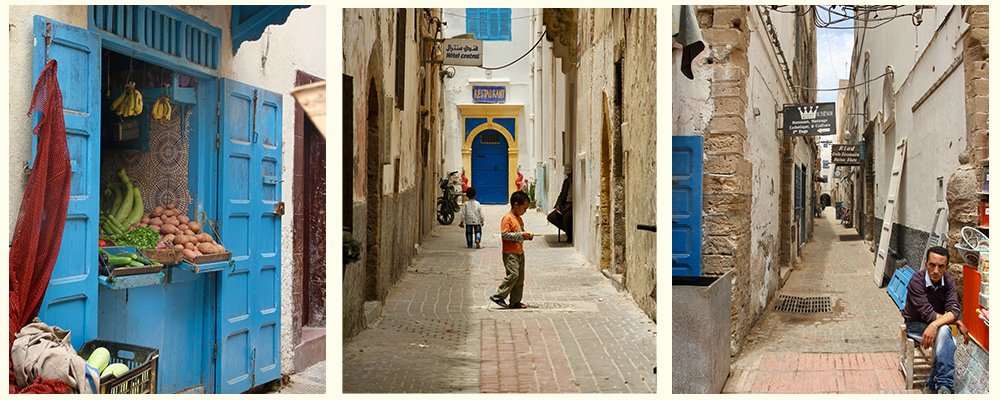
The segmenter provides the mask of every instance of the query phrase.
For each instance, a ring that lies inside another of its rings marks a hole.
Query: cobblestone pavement
[[[799,314],[773,311],[774,301],[754,326],[740,355],[734,359],[725,392],[896,392],[904,389],[901,373],[892,365],[881,363],[898,352],[899,344],[898,333],[903,318],[884,288],[877,288],[872,279],[874,253],[854,230],[843,227],[834,217],[834,209],[827,206],[821,218],[816,219],[814,239],[803,247],[803,256],[778,294],[804,297],[829,296],[832,308],[829,313]],[[810,383],[812,378],[821,375],[826,376],[824,383]]]
[[[526,270],[524,301],[530,308],[522,310],[504,310],[487,300],[494,293],[504,274],[500,256],[499,220],[509,206],[484,206],[483,249],[466,249],[464,231],[455,225],[437,227],[420,247],[418,256],[398,283],[390,291],[380,320],[351,340],[343,349],[343,389],[345,393],[370,392],[396,393],[407,392],[572,392],[655,393],[656,326],[624,292],[617,292],[606,278],[578,254],[569,244],[556,242],[556,229],[545,221],[544,215],[532,210],[523,217],[527,229],[539,235],[525,244]]]
[[[290,382],[279,389],[274,393],[289,394],[322,394],[326,393],[326,362],[322,361],[307,368],[300,372],[290,375]]]

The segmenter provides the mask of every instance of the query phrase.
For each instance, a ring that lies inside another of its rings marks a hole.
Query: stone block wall
[[[650,296],[656,287],[656,235],[666,234],[636,230],[636,224],[656,225],[656,176],[647,172],[656,170],[657,129],[655,116],[657,112],[656,96],[657,84],[656,69],[648,67],[657,62],[656,23],[666,23],[658,20],[656,9],[634,9],[625,11],[625,49],[623,71],[623,122],[629,123],[627,131],[623,132],[622,143],[624,150],[624,175],[626,188],[624,208],[625,287],[643,311],[652,318],[656,320],[656,299]]]

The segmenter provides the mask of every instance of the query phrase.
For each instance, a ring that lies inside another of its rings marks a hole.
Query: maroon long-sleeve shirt
[[[950,311],[958,318],[960,317],[961,309],[957,294],[957,288],[953,279],[949,274],[945,273],[938,285],[933,285],[925,268],[914,274],[908,283],[906,304],[901,313],[906,322],[921,321],[931,324],[936,318],[936,314],[943,314]]]

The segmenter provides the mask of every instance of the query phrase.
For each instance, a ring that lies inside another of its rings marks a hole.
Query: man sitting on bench
[[[908,336],[919,341],[923,348],[934,347],[935,359],[924,388],[924,393],[950,394],[954,393],[954,358],[956,344],[952,336],[952,329],[949,325],[958,322],[961,311],[955,281],[947,272],[949,264],[949,255],[946,247],[934,246],[927,250],[925,267],[913,275],[908,284],[906,304],[901,313],[904,318]]]

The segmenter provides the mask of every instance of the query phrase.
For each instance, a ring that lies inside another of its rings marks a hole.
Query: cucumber
[[[124,168],[122,168],[118,173],[119,177],[125,185],[125,189],[123,193],[123,199],[121,208],[112,216],[125,227],[131,224],[124,224],[126,217],[133,211],[134,205],[134,190],[133,185],[128,177]]]
[[[152,265],[153,263],[151,260],[145,257],[140,256],[134,259],[134,260],[144,264],[145,265]]]
[[[115,215],[121,207],[123,198],[123,195],[121,189],[118,185],[112,183],[109,185],[113,193],[114,199],[110,209],[108,211],[108,215]]]
[[[112,266],[123,266],[128,265],[133,261],[130,257],[126,256],[116,255],[112,255],[108,257],[108,263]]]
[[[146,266],[146,265],[138,261],[132,260],[128,265],[128,267],[142,267]]]
[[[110,257],[112,255],[107,252],[107,251],[102,248],[99,248],[99,253],[103,254]]]

